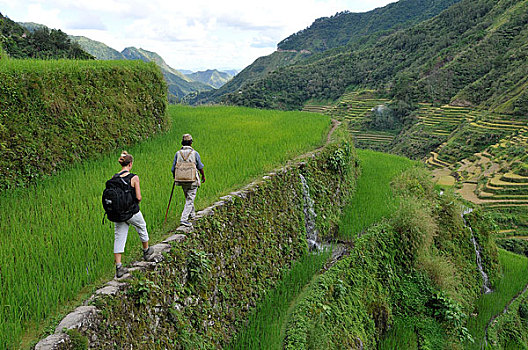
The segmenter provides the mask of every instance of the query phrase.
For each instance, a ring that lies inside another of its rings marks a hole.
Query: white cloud
[[[50,28],[54,28],[61,29],[62,21],[60,18],[60,9],[52,8],[51,9],[45,8],[40,4],[32,4],[27,7],[27,14],[26,18],[23,22],[32,22],[44,24]],[[19,19],[10,18],[16,21]]]
[[[96,13],[90,12],[86,12],[68,21],[66,24],[65,30],[73,30],[77,29],[82,30],[106,30],[107,28],[100,17]]]
[[[20,1],[0,0],[0,6],[14,13],[3,13],[16,21],[31,21],[41,23],[53,28],[63,29],[69,34],[86,36],[103,42],[119,51],[128,46],[134,46],[157,52],[173,67],[194,70],[221,67],[231,67],[241,69],[253,62],[258,57],[273,52],[278,42],[290,35],[309,26],[316,18],[330,16],[338,12],[346,10],[360,12],[384,5],[395,0],[278,0],[257,1],[245,0],[199,0],[189,1],[155,0],[146,1],[142,0],[24,0]]]

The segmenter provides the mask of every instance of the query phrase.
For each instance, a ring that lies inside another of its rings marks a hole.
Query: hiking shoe
[[[182,226],[188,227],[192,227],[193,226],[192,223],[191,223],[188,221],[182,221],[180,222]]]
[[[147,248],[149,249],[143,251],[143,256],[144,260],[149,261],[152,257],[154,253],[154,249],[151,247]]]
[[[119,278],[120,278],[124,275],[128,273],[128,269],[126,267],[122,266],[118,267],[116,267],[116,277]]]

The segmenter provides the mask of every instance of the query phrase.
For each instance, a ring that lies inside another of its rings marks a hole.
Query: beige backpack
[[[180,149],[179,154],[178,160],[175,166],[174,177],[174,181],[178,183],[192,183],[197,181],[197,170],[195,162],[195,157],[190,155],[194,155],[194,150],[191,150],[186,157]],[[181,156],[182,161],[179,161]]]

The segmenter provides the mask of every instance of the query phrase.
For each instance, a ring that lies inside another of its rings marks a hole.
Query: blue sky
[[[392,0],[269,0],[262,1],[242,0],[215,1],[209,0],[180,1],[176,0],[76,0],[0,0],[0,13],[18,22],[34,22],[44,24],[51,28],[60,29],[71,35],[82,35],[102,42],[119,51],[129,46],[133,46],[156,52],[162,56],[169,65],[176,69],[201,70],[216,68],[241,70],[259,57],[272,53],[276,48],[277,43],[288,36],[309,26],[316,18],[329,16],[341,11],[364,12],[396,1]]]

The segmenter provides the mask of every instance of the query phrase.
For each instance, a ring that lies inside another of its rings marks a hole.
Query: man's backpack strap
[[[180,155],[185,162],[187,162],[187,160],[194,151],[192,148],[191,150],[187,155],[187,157],[184,156],[181,149],[180,152],[179,150]]]

